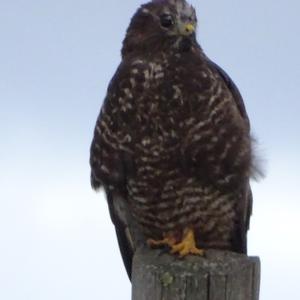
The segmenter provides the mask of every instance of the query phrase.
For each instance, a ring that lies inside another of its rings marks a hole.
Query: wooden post
[[[259,300],[260,270],[260,261],[258,257],[247,257],[249,256],[224,251],[210,250],[206,251],[205,257],[189,256],[183,259],[164,253],[160,250],[141,248],[136,253],[134,257],[132,273],[132,300]]]

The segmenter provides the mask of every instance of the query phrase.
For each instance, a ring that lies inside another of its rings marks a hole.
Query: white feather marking
[[[132,98],[133,98],[133,96],[129,88],[125,88],[124,90],[124,94],[125,93],[127,97]]]
[[[101,170],[102,171],[107,174],[111,173],[110,172],[108,168],[104,165],[102,164],[100,168]]]
[[[131,77],[130,80],[131,86],[133,89],[136,85],[136,82],[134,78]]]

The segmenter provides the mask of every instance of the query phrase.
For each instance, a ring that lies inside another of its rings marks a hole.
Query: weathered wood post
[[[205,257],[189,256],[183,259],[176,258],[159,250],[140,248],[136,253],[134,257],[132,273],[132,300],[259,300],[260,271],[260,261],[258,257],[247,257],[247,256],[230,252],[211,250],[207,251]]]

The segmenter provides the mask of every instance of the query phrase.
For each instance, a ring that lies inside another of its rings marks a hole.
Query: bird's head
[[[191,41],[195,41],[195,33],[197,25],[197,19],[195,9],[184,0],[152,0],[152,1],[141,6],[134,15],[129,26],[123,45],[122,53],[123,55],[141,50],[146,51],[154,51],[154,50],[164,46],[176,48],[180,48],[181,41],[185,41],[185,44],[191,44]]]
[[[153,0],[148,6],[148,11],[147,6],[141,9],[142,13],[149,13],[153,17],[153,21],[159,30],[166,35],[171,36],[190,36],[195,32],[197,23],[195,9],[184,0]]]

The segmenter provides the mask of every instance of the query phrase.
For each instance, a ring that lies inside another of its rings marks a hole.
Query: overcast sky
[[[43,1],[0,0],[0,186],[0,300],[63,300],[130,299],[130,285],[122,264],[103,194],[92,192],[89,182],[89,148],[95,122],[109,81],[119,64],[121,43],[130,18],[142,1],[63,0]],[[299,201],[300,165],[300,119],[300,41],[300,2],[296,0],[254,0],[250,1],[230,0],[193,0],[199,18],[198,39],[208,56],[223,67],[231,76],[239,87],[244,97],[255,135],[259,142],[258,153],[263,158],[267,176],[262,182],[253,184],[254,196],[254,210],[249,237],[249,255],[260,255],[262,262],[261,300],[300,299],[299,275],[300,261],[300,205]]]

